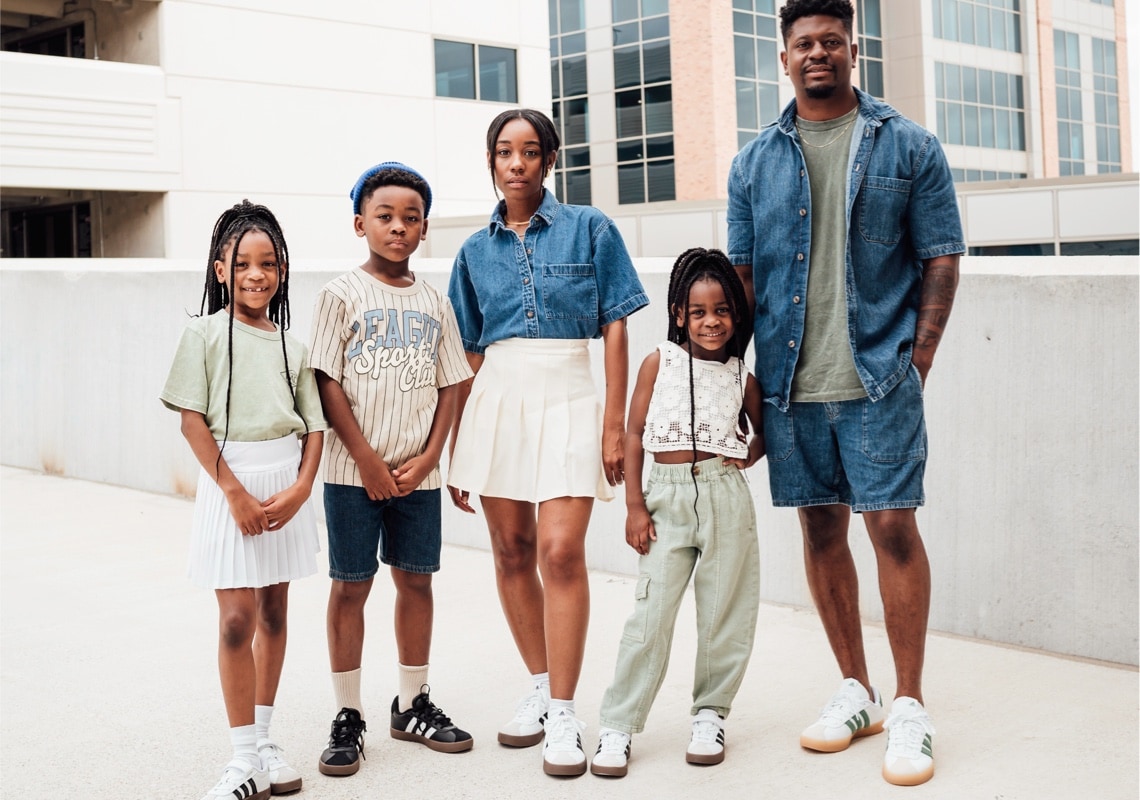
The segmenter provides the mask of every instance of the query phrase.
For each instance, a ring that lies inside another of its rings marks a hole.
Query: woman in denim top
[[[555,163],[560,142],[554,124],[539,111],[522,109],[503,112],[492,122],[487,135],[488,164],[496,190],[503,195],[487,226],[466,240],[453,267],[449,290],[467,357],[476,376],[467,393],[461,391],[448,482],[454,505],[471,514],[470,494],[480,495],[495,554],[497,584],[504,613],[532,681],[514,716],[499,732],[500,743],[523,748],[544,739],[544,771],[556,775],[581,775],[587,767],[572,703],[583,659],[589,609],[584,539],[594,499],[611,500],[614,486],[623,481],[623,444],[628,371],[627,316],[649,303],[614,222],[594,208],[560,204],[542,184]],[[606,386],[603,414],[590,371],[588,340],[602,337]]]

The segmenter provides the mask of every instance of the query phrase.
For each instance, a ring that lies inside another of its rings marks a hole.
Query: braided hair
[[[683,252],[676,261],[671,272],[668,290],[668,307],[669,319],[668,340],[689,352],[688,322],[690,290],[695,283],[706,280],[718,283],[722,288],[734,322],[733,334],[726,344],[727,355],[743,360],[752,332],[752,322],[747,313],[748,306],[743,284],[733,265],[721,250],[696,247]],[[700,494],[696,480],[697,442],[695,419],[695,386],[691,351],[688,361],[690,398],[690,431],[692,446],[692,465],[694,486]],[[743,375],[737,374],[743,404],[744,388]],[[742,407],[740,414],[740,426],[746,431],[746,418]]]
[[[208,315],[227,308],[229,317],[227,363],[228,367],[225,432],[215,467],[217,473],[228,436],[233,368],[233,339],[234,307],[226,283],[218,279],[215,263],[225,261],[226,249],[229,248],[228,270],[230,287],[234,284],[235,270],[241,240],[247,233],[260,232],[267,236],[273,244],[279,282],[277,291],[269,301],[268,318],[279,330],[285,368],[284,377],[296,405],[296,393],[289,366],[285,335],[290,319],[288,292],[289,270],[285,269],[288,263],[288,251],[281,227],[274,214],[267,207],[244,200],[222,213],[216,222],[212,233],[203,294],[199,314]]]

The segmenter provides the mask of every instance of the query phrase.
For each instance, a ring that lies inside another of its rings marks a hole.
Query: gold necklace
[[[822,144],[817,144],[807,141],[800,126],[796,122],[796,128],[800,138],[801,143],[807,146],[822,149],[827,147],[833,144],[843,137],[854,123],[855,119],[854,116],[840,131],[837,135],[828,141]]]

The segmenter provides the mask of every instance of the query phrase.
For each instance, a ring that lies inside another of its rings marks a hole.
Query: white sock
[[[542,673],[532,674],[531,678],[533,682],[533,686],[535,690],[545,690],[545,693],[548,697],[550,692],[549,685],[550,685],[548,672],[544,672]]]
[[[349,708],[357,710],[363,719],[364,715],[361,700],[361,668],[349,671],[332,673],[333,688],[338,712],[343,708]]]
[[[564,709],[573,717],[575,712],[574,700],[564,700],[551,698],[549,706],[549,713],[550,717],[554,717],[558,712]]]
[[[416,666],[408,666],[398,663],[399,679],[399,690],[398,705],[400,711],[405,711],[411,708],[413,699],[425,690],[428,678],[428,665]]]
[[[256,768],[260,768],[261,762],[256,745],[257,737],[255,724],[231,727],[230,732],[234,760],[243,761]]]
[[[258,749],[266,743],[270,742],[268,733],[274,709],[274,706],[255,705],[255,715],[256,741]]]

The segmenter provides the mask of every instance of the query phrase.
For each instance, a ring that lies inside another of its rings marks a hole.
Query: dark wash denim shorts
[[[789,507],[846,504],[856,512],[919,507],[925,503],[923,484],[927,447],[921,380],[913,364],[904,379],[876,403],[867,398],[838,402],[790,403],[787,413],[767,404],[764,409],[764,425],[771,494],[774,506]]]
[[[358,582],[370,579],[378,572],[380,563],[411,573],[432,573],[440,570],[441,536],[441,489],[417,490],[406,496],[377,501],[371,500],[363,487],[326,483],[324,487],[324,502],[329,543],[330,578],[345,582]]]

